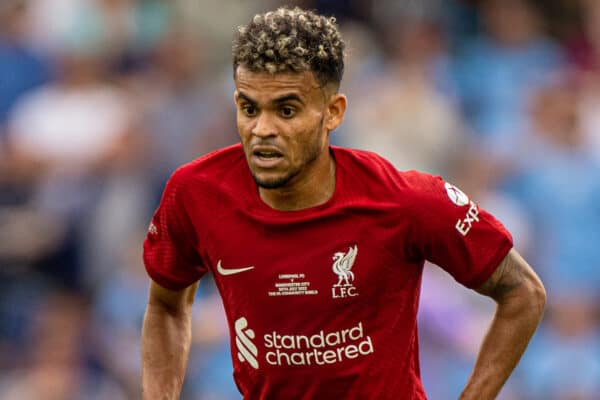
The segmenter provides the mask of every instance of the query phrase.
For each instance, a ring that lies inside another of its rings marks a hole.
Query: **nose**
[[[269,137],[277,135],[277,130],[274,122],[274,118],[267,112],[262,111],[255,120],[255,124],[251,131],[254,136],[261,137]]]

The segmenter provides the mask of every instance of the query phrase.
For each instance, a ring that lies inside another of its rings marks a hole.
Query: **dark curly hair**
[[[254,72],[267,72],[271,73],[312,71],[320,85],[335,84],[338,88],[344,72],[344,50],[345,46],[334,17],[327,18],[311,11],[303,10],[297,7],[293,8],[282,7],[277,10],[255,15],[251,22],[244,26],[239,27],[233,42],[233,66],[235,75],[238,66],[243,66]]]

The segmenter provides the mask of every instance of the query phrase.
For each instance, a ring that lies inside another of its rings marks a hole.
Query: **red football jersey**
[[[459,282],[473,289],[486,280],[512,247],[512,239],[502,225],[457,188],[437,177],[417,172],[399,172],[389,163],[373,153],[333,147],[331,151],[336,161],[336,186],[332,198],[323,205],[296,211],[276,211],[261,201],[240,144],[209,154],[177,170],[168,183],[144,244],[144,261],[150,277],[161,286],[175,290],[187,287],[211,270],[224,304],[228,320],[235,381],[245,399],[426,399],[420,378],[416,319],[424,261],[429,260],[445,269]]]

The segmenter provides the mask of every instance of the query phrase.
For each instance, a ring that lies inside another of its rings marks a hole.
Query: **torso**
[[[402,206],[366,196],[356,196],[346,154],[337,151],[337,182],[335,194],[326,204],[306,210],[283,212],[273,210],[261,202],[252,183],[225,189],[211,208],[198,209],[195,218],[200,233],[198,243],[204,263],[210,268],[223,299],[229,323],[236,381],[247,398],[299,398],[297,393],[306,393],[306,398],[363,398],[374,395],[372,382],[387,382],[386,389],[373,398],[400,398],[391,381],[413,386],[411,396],[423,393],[418,378],[416,348],[416,314],[422,267],[422,261],[410,261],[404,256],[398,241],[403,229]],[[396,369],[401,364],[412,372],[400,378]],[[251,182],[251,177],[247,176],[237,182]],[[392,363],[388,356],[390,352],[397,355]],[[244,170],[233,165],[230,171]],[[254,268],[232,273],[250,266]],[[255,332],[252,339],[248,329]]]
[[[260,199],[240,145],[221,150],[185,166],[175,174],[167,188],[145,244],[145,265],[151,277],[161,285],[176,290],[187,286],[209,271],[214,275],[227,314],[235,380],[245,399],[426,399],[419,373],[417,327],[416,320],[424,259],[437,263],[464,285],[475,288],[487,279],[512,246],[510,236],[496,220],[464,195],[456,197],[456,188],[435,177],[415,172],[399,172],[383,159],[371,153],[335,148],[331,150],[336,162],[336,188],[330,200],[316,207],[295,211],[275,211]]]

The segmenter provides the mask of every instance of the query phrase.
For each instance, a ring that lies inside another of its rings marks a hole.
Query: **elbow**
[[[545,307],[547,298],[547,294],[545,288],[542,283],[542,285],[540,285],[537,296],[538,296],[539,303],[542,309],[542,311]]]
[[[518,289],[496,300],[498,304],[500,314],[505,317],[512,318],[523,317],[533,322],[537,325],[543,316],[546,304],[546,291],[541,281],[537,277],[533,280],[528,280]]]
[[[547,299],[547,295],[546,290],[543,284],[538,277],[533,284],[531,292],[532,301],[535,306],[535,308],[538,312],[541,317],[545,309]]]

